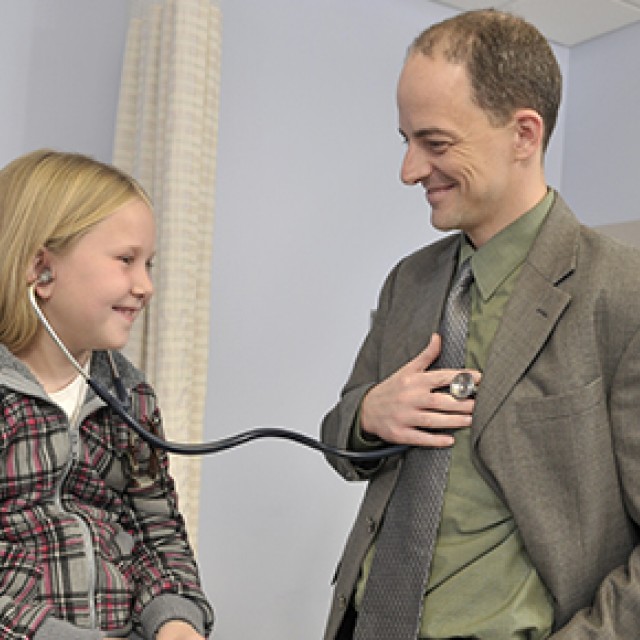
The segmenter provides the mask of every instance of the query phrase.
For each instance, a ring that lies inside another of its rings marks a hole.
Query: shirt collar
[[[556,194],[552,189],[548,189],[547,193],[539,203],[493,237],[477,250],[473,246],[464,234],[459,257],[459,265],[471,256],[474,278],[483,301],[489,300],[498,288],[524,261],[542,224],[552,205]]]

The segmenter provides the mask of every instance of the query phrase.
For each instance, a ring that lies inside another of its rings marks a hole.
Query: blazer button
[[[341,593],[338,597],[338,606],[340,610],[345,610],[347,606],[347,599],[345,595]]]
[[[375,519],[370,516],[367,519],[367,529],[368,533],[372,534],[376,532],[377,527],[377,523]]]

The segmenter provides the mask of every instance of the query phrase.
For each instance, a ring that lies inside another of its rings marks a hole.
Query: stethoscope
[[[406,445],[393,445],[362,452],[352,451],[333,447],[301,433],[278,427],[261,427],[245,431],[235,435],[209,442],[194,444],[172,442],[159,437],[143,427],[128,411],[129,401],[128,393],[120,377],[110,352],[108,353],[114,387],[116,391],[117,398],[90,376],[69,351],[50,324],[36,301],[35,285],[43,280],[39,280],[28,286],[29,300],[40,321],[49,335],[90,388],[135,432],[151,446],[179,455],[203,455],[221,452],[261,438],[276,438],[290,440],[323,453],[357,462],[369,462],[404,453],[410,447]]]

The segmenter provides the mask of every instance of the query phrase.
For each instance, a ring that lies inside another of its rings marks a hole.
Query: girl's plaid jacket
[[[64,411],[51,401],[28,369],[0,344],[0,637],[6,640],[51,640],[64,637],[70,640],[87,640],[109,636],[129,636],[131,632],[150,639],[169,618],[187,621],[203,634],[210,633],[214,614],[201,589],[196,565],[177,504],[165,454],[152,451],[89,389],[75,425],[71,425]],[[160,432],[160,419],[153,391],[131,364],[118,353],[113,354],[122,380],[130,392],[132,413],[143,425]],[[90,373],[108,389],[113,386],[106,352],[93,353]]]

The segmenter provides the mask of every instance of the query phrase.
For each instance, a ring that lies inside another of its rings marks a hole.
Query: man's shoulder
[[[457,252],[459,248],[461,240],[461,235],[459,231],[445,236],[428,245],[422,247],[403,258],[400,262],[398,266],[409,268],[418,268],[422,269],[425,265],[434,264],[439,264],[443,260],[448,260],[457,257]]]
[[[571,264],[574,269],[591,271],[596,270],[606,270],[612,277],[615,272],[632,270],[635,275],[640,267],[640,249],[615,239],[592,227],[588,226],[581,222],[562,198],[558,195],[545,221],[529,258],[544,270],[549,269],[553,270],[553,264],[566,262]]]

